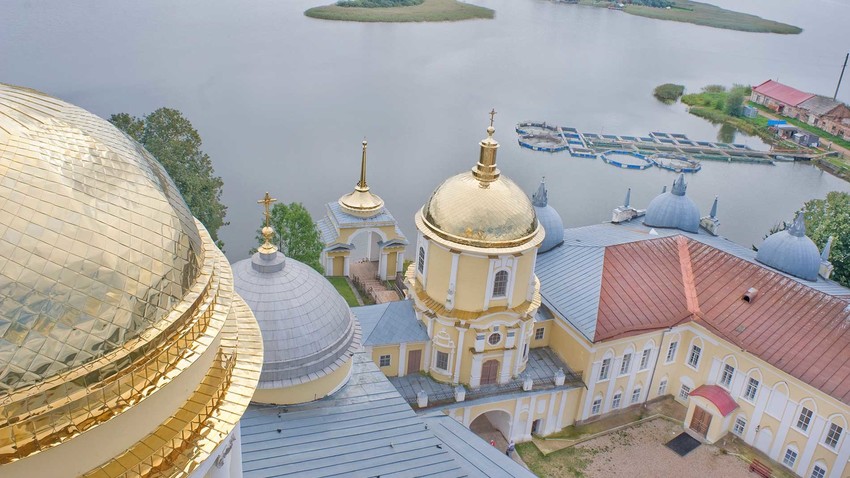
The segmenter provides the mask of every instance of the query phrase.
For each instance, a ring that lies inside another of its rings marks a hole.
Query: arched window
[[[425,248],[420,246],[418,256],[418,270],[420,273],[424,273],[425,255]]]
[[[493,287],[493,297],[502,297],[506,296],[507,287],[508,281],[508,272],[504,270],[496,272]]]

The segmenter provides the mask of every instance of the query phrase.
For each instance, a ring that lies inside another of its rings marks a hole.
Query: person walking
[[[511,456],[515,449],[515,444],[513,440],[510,440],[510,441],[506,450],[506,454],[507,456]]]

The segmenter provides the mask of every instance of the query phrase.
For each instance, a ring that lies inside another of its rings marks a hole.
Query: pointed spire
[[[548,203],[548,193],[545,186],[545,175],[541,181],[539,186],[537,192],[533,194],[532,198],[532,202],[535,207],[545,207]]]
[[[625,208],[629,208],[630,206],[630,198],[631,188],[628,188],[627,191],[625,198],[623,207]]]
[[[476,167],[471,170],[474,177],[483,183],[492,182],[499,178],[500,172],[496,165],[496,155],[499,144],[493,137],[495,130],[493,126],[494,118],[496,112],[494,108],[490,113],[490,126],[486,129],[488,136],[480,142],[480,156]]]
[[[714,218],[716,218],[717,214],[718,196],[715,196],[710,212],[709,217]]]
[[[361,169],[360,180],[357,186],[362,190],[368,191],[368,186],[366,182],[366,158],[367,142],[365,138],[362,143],[362,148]]]
[[[823,249],[821,256],[822,261],[827,262],[829,261],[829,256],[831,251],[831,247],[833,242],[833,236],[829,236],[829,237],[825,246]]]
[[[799,211],[796,216],[792,225],[788,229],[789,234],[798,237],[804,237],[806,233],[805,226],[805,219],[803,211]]]
[[[361,165],[360,178],[354,189],[354,191],[340,198],[338,202],[343,211],[356,217],[367,218],[377,215],[382,209],[384,204],[382,199],[371,192],[366,180],[367,148],[367,142],[364,138],[362,144]]]
[[[687,185],[685,181],[684,174],[680,173],[678,177],[674,181],[672,186],[671,193],[678,196],[684,196],[686,192]]]

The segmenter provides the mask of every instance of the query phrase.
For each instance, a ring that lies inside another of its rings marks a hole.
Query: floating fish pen
[[[628,169],[643,170],[653,166],[653,162],[647,159],[647,157],[640,153],[632,151],[622,150],[609,150],[600,154],[600,158],[606,163],[623,169]]]
[[[660,168],[676,172],[689,173],[695,173],[701,170],[701,165],[699,161],[686,157],[688,156],[662,153],[658,153],[650,156],[648,158],[654,165]]]
[[[743,162],[765,164],[774,164],[774,158],[778,155],[771,152],[757,151],[743,144],[692,140],[682,133],[652,132],[645,136],[607,134],[580,132],[575,128],[550,124],[543,122],[526,121],[517,124],[516,131],[519,136],[519,145],[533,150],[550,152],[569,151],[571,156],[593,158],[602,155],[606,163],[627,169],[647,169],[633,153],[644,157],[649,165],[655,165],[671,171],[696,172],[700,170],[699,160],[713,160],[731,162]],[[652,161],[654,157],[658,157],[658,163]]]

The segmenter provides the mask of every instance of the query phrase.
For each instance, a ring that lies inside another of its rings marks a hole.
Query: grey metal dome
[[[545,231],[545,237],[539,249],[539,253],[544,253],[558,246],[564,242],[564,227],[562,219],[558,212],[554,208],[548,204],[548,192],[545,187],[545,178],[541,182],[537,191],[532,197],[532,201],[537,217],[538,221]]]
[[[700,221],[700,215],[698,207],[686,194],[687,186],[684,179],[684,174],[680,174],[674,182],[671,191],[663,193],[653,199],[647,208],[644,220],[644,224],[651,227],[674,228],[694,233],[698,232]]]
[[[773,234],[766,238],[758,250],[756,260],[766,265],[796,277],[811,281],[817,281],[821,260],[821,255],[815,243],[805,235],[805,226],[803,213],[799,211],[792,226],[785,230]]]
[[[360,345],[360,331],[354,316],[344,299],[324,277],[308,266],[277,252],[266,254],[258,252],[251,258],[232,264],[235,289],[253,311],[262,332],[264,351],[264,361],[258,388],[282,388],[314,380],[330,373],[342,366]]]

